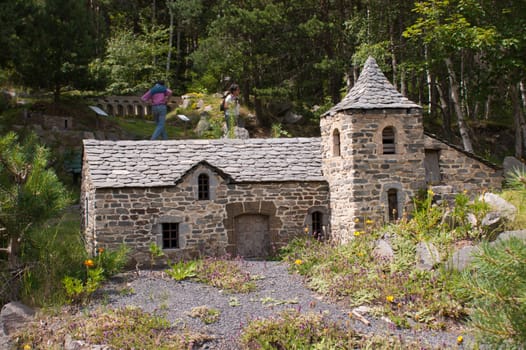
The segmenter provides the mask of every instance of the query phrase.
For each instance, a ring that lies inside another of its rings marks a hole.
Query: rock
[[[511,204],[498,195],[491,193],[485,193],[481,199],[489,205],[492,211],[499,213],[501,217],[507,220],[512,221],[514,220],[516,215],[517,211],[516,207]]]
[[[210,124],[209,122],[206,114],[201,114],[200,119],[195,129],[195,131],[198,136],[202,136],[204,132],[208,131],[210,128]]]
[[[2,307],[0,314],[0,325],[2,326],[3,332],[7,335],[11,334],[33,318],[35,313],[33,309],[19,302],[10,302]]]
[[[394,261],[394,252],[392,248],[388,242],[382,239],[376,242],[376,246],[373,251],[373,253],[374,257],[380,260],[382,260],[390,262]]]
[[[525,230],[509,231],[504,232],[500,234],[497,238],[497,240],[505,240],[510,238],[513,237],[520,239],[526,242],[526,228]]]
[[[506,175],[511,172],[518,170],[525,172],[526,172],[526,164],[525,164],[515,157],[511,156],[508,156],[504,158],[503,163],[504,174]]]
[[[449,270],[453,270],[462,271],[468,267],[472,263],[474,254],[480,252],[480,247],[476,246],[466,246],[454,252],[453,254],[446,264],[446,268]]]
[[[416,268],[420,270],[424,270],[429,271],[433,269],[441,261],[439,252],[437,248],[433,244],[429,242],[419,242],[416,247]]]

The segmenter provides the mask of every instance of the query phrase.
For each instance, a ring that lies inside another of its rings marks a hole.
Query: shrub
[[[198,264],[196,273],[199,280],[203,282],[230,292],[239,293],[246,293],[255,290],[256,286],[249,273],[242,271],[239,265],[239,261],[224,259],[212,258],[208,258],[203,260]]]
[[[183,262],[185,261],[180,261],[172,264],[169,269],[165,270],[168,275],[177,281],[179,281],[190,278],[195,277],[196,275],[197,262],[195,261]]]
[[[526,242],[516,238],[511,238],[507,240],[498,241],[494,244],[483,244],[481,252],[476,255],[472,265],[473,271],[465,273],[465,293],[469,293],[471,297],[472,312],[469,324],[474,327],[479,337],[485,343],[504,348],[522,348],[526,343]]]

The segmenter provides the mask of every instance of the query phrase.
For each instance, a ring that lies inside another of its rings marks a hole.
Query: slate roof
[[[222,171],[222,176],[227,176],[236,182],[272,182],[295,181],[324,181],[321,168],[321,138],[274,138],[272,139],[250,139],[178,140],[156,141],[105,141],[90,139],[83,140],[85,161],[88,165],[89,173],[95,188],[169,186],[174,185],[185,174],[199,163],[207,164]]]
[[[374,58],[369,56],[358,79],[347,95],[342,100],[323,115],[333,115],[343,110],[356,109],[374,109],[397,108],[421,108],[419,105],[411,101],[398,92],[394,86],[390,83],[378,66]]]

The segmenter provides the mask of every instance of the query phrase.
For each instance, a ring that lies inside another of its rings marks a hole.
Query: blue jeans
[[[152,111],[154,119],[156,123],[156,129],[155,129],[153,134],[152,135],[151,140],[155,140],[161,135],[164,140],[168,139],[167,134],[165,128],[165,122],[167,111],[167,106],[165,105],[156,105],[152,106]]]

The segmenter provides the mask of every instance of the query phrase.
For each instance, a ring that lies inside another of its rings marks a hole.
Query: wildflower
[[[359,231],[355,231],[354,234],[355,237],[359,237],[361,234],[361,232]]]
[[[394,300],[394,296],[392,295],[388,295],[387,297],[386,295],[386,300],[390,303],[392,303]]]
[[[457,344],[461,344],[463,342],[463,338],[460,334],[457,338]]]
[[[306,233],[310,232],[309,231],[309,230],[308,226],[305,226],[304,231]]]
[[[300,259],[296,259],[294,263],[297,265],[300,265],[304,262]]]
[[[369,219],[367,219],[366,222],[367,225],[371,225],[375,222],[373,220]]]
[[[31,345],[27,344],[26,344],[23,346],[23,350],[31,350],[32,349]]]
[[[104,252],[104,248],[103,247],[99,247],[98,249],[98,253],[101,254]]]
[[[429,189],[427,192],[429,196],[433,196],[434,194],[433,190]]]
[[[84,265],[88,268],[90,268],[94,266],[95,265],[93,261],[94,260],[88,259],[87,258],[84,262]]]
[[[354,219],[354,223],[359,223],[360,221],[360,220],[358,217]]]

